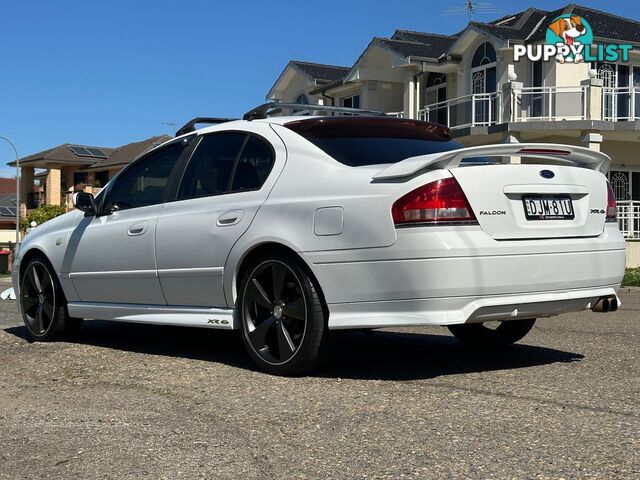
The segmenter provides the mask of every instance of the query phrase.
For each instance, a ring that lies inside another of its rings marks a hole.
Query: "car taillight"
[[[605,222],[617,222],[617,206],[614,192],[609,182],[607,182],[607,188],[608,194],[607,203],[606,218]]]
[[[429,183],[418,188],[403,196],[394,203],[392,209],[393,220],[396,225],[419,224],[466,223],[477,223],[476,218],[466,197],[459,184],[454,178],[450,177]]]

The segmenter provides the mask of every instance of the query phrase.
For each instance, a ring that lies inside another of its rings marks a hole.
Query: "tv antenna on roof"
[[[503,11],[498,7],[490,3],[475,2],[472,0],[467,0],[464,5],[453,7],[444,11],[441,15],[460,15],[465,14],[469,16],[469,20],[473,20],[475,15],[492,14],[499,14]]]

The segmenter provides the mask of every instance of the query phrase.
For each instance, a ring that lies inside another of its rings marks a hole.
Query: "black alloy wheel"
[[[306,271],[293,256],[276,253],[267,258],[258,259],[243,277],[239,291],[238,308],[240,317],[243,340],[252,359],[263,370],[273,374],[284,375],[300,373],[307,371],[317,364],[326,328],[325,309],[318,293],[319,289]]]
[[[281,364],[291,359],[299,348],[305,333],[307,322],[307,315],[304,294],[300,281],[292,270],[283,263],[276,261],[267,261],[258,266],[253,272],[246,286],[243,307],[248,338],[257,354],[261,356],[266,362],[274,364]]]
[[[25,323],[31,334],[36,338],[45,336],[53,327],[58,306],[56,302],[56,288],[52,277],[48,269],[44,263],[36,260],[31,262],[26,269],[23,275],[20,292],[20,299]]]
[[[62,335],[71,336],[79,331],[83,322],[82,319],[69,317],[67,310],[67,303],[64,293],[53,268],[44,256],[39,256],[28,260],[20,277],[20,286],[19,299],[25,325],[32,340],[47,341],[56,339]]]

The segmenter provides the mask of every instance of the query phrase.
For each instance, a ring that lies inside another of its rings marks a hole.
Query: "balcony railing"
[[[501,115],[501,92],[491,92],[493,93],[473,94],[464,96],[428,105],[423,109],[418,111],[418,119],[438,123],[454,128],[461,128],[477,126],[487,126],[496,124],[502,122]]]
[[[618,219],[619,227],[624,236],[629,239],[640,239],[640,201],[627,200],[627,201],[617,201],[618,211]]]
[[[604,120],[613,121],[629,121],[640,120],[640,87],[619,87],[617,88],[604,88],[602,99],[602,114]]]
[[[579,86],[558,86],[511,88],[507,87],[501,92],[468,95],[451,99],[428,105],[417,113],[419,119],[443,124],[453,129],[460,128],[492,125],[504,122],[559,121],[585,120],[626,121],[640,120],[640,87],[628,87],[604,88],[599,86],[581,85]]]
[[[589,86],[577,86],[553,87],[526,87],[513,91],[513,112],[511,118],[511,122],[542,121],[577,120],[587,120],[587,96]]]

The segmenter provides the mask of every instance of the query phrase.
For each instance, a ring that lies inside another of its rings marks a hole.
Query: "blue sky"
[[[67,142],[113,147],[173,130],[161,122],[183,123],[195,116],[237,116],[263,101],[267,91],[288,61],[294,59],[345,65],[351,65],[374,36],[390,36],[396,28],[452,34],[467,25],[467,16],[441,16],[447,8],[463,5],[464,0],[434,2],[426,0],[375,1],[371,0],[325,0],[321,2],[272,0],[210,1],[181,2],[160,0],[148,1],[20,1],[4,2],[0,15],[0,134],[14,140],[22,156]],[[640,18],[639,1],[586,1],[580,4],[632,18]],[[561,7],[570,2],[542,0],[530,1],[482,0],[490,2],[507,14],[532,6],[549,10]],[[0,162],[3,167],[13,154],[8,145],[0,142]],[[475,20],[486,21],[501,15],[482,15]],[[13,176],[12,169],[0,168],[0,175]]]

